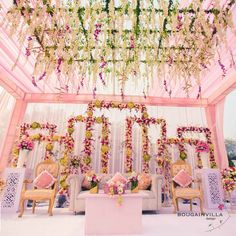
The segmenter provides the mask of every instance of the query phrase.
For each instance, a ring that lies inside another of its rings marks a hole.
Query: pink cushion
[[[192,178],[185,170],[181,169],[178,173],[173,179],[173,181],[180,185],[181,187],[185,187],[190,186],[188,185],[192,182]]]
[[[55,183],[56,179],[46,170],[45,170],[41,172],[35,179],[33,183],[35,187],[41,189],[45,189],[49,188]]]
[[[112,177],[111,181],[115,183],[120,182],[124,184],[127,184],[128,180],[123,176],[122,175],[122,174],[118,172]]]
[[[150,174],[142,173],[144,174],[140,174],[139,177],[140,178],[138,182],[138,188],[141,190],[146,190],[150,187],[151,183],[151,178]]]

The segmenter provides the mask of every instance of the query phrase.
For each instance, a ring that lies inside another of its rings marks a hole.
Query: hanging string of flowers
[[[82,82],[89,84],[90,79],[96,84],[100,83],[106,85],[109,78],[119,80],[119,88],[123,97],[126,80],[132,79],[141,85],[149,77],[146,90],[153,79],[159,78],[164,83],[160,83],[171,97],[171,83],[184,84],[183,89],[188,95],[190,89],[196,84],[201,85],[200,77],[212,64],[216,55],[214,51],[220,51],[221,46],[227,43],[226,32],[230,30],[235,33],[231,10],[235,4],[235,0],[227,0],[224,5],[216,1],[212,2],[209,8],[205,8],[203,1],[196,0],[181,8],[179,1],[162,1],[158,2],[150,0],[142,1],[128,1],[122,0],[115,3],[109,0],[95,1],[62,1],[38,0],[37,4],[33,1],[17,0],[6,15],[5,24],[12,38],[17,36],[21,49],[26,44],[25,56],[30,57],[35,57],[36,61],[32,78],[32,83],[36,86],[43,81],[50,81],[54,73],[59,81],[61,91],[77,93]],[[218,55],[218,64],[224,74],[228,71]],[[96,86],[90,89],[96,91]]]

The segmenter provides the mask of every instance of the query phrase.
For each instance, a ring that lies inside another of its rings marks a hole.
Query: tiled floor
[[[163,208],[159,214],[151,214],[143,213],[143,235],[162,236],[194,236],[209,235],[220,236],[235,235],[236,229],[236,214],[229,213],[225,211],[220,215],[219,211],[211,216],[177,216],[176,214],[172,214],[172,207],[167,208]],[[85,215],[74,215],[66,208],[62,209],[56,208],[54,210],[54,216],[51,217],[47,216],[47,207],[38,207],[34,215],[31,214],[31,210],[28,208],[22,218],[18,218],[16,214],[2,214],[0,236],[80,236],[84,235],[84,227]],[[186,205],[181,205],[181,210],[185,210],[190,206]],[[206,231],[213,229],[212,231],[208,232]],[[197,210],[197,206],[193,206]],[[104,222],[104,228],[106,223]]]

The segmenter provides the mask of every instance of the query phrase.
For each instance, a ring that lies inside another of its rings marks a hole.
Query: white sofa
[[[153,174],[152,176],[151,174],[152,181],[150,190],[138,190],[143,193],[144,197],[143,196],[142,210],[145,211],[154,211],[157,213],[160,209],[162,205],[162,193],[161,193],[163,177],[162,176]],[[70,192],[70,202],[69,209],[75,213],[75,214],[79,212],[84,212],[85,210],[85,200],[84,195],[89,191],[82,191],[82,184],[84,177],[84,175],[71,175],[68,177],[68,181]],[[106,180],[107,180],[112,177],[110,176],[112,175],[105,175],[108,177],[102,178]],[[105,183],[101,183],[102,186]]]

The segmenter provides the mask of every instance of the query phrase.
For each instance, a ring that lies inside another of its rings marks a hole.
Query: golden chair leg
[[[190,199],[190,211],[192,211],[192,199]]]
[[[22,217],[22,216],[24,212],[24,204],[25,200],[23,199],[21,199],[20,204],[20,212],[18,216],[18,217]]]
[[[54,198],[53,198],[49,200],[49,205],[48,212],[49,216],[50,216],[54,215],[52,214],[52,210],[54,205]]]
[[[35,213],[36,201],[34,199],[32,206],[32,213],[34,214]]]
[[[203,199],[201,198],[199,198],[200,202],[200,209],[201,213],[204,213],[203,208]]]
[[[178,212],[179,210],[178,198],[175,199],[176,203],[176,208]]]
[[[176,200],[173,196],[172,200],[174,208],[173,214],[174,213],[176,213]]]

